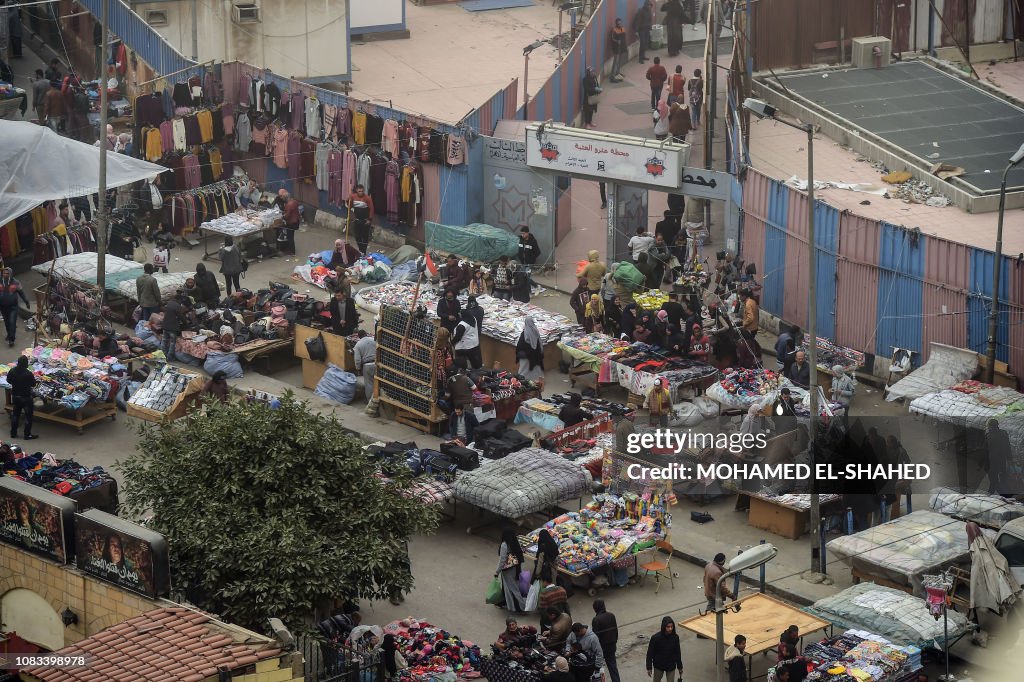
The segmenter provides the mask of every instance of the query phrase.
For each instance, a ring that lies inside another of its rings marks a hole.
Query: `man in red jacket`
[[[664,86],[668,78],[667,70],[661,65],[659,57],[654,57],[652,66],[647,69],[646,78],[650,81],[651,93],[651,104],[652,110],[657,110],[657,105],[660,100]]]

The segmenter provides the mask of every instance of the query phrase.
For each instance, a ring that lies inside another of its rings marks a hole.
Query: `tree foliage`
[[[337,420],[317,414],[289,393],[278,409],[241,402],[212,405],[205,415],[194,414],[178,422],[142,427],[139,451],[119,464],[126,478],[125,505],[130,515],[152,514],[150,527],[168,537],[173,588],[202,607],[238,624],[261,629],[267,617],[279,617],[291,626],[300,626],[319,603],[338,598],[382,599],[412,586],[405,547],[408,536],[434,530],[438,511],[402,494],[401,489],[409,484],[409,471],[398,472],[388,484],[375,475],[377,467],[362,451],[360,442],[346,433]]]

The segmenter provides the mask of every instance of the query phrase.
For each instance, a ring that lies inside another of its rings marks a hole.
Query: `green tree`
[[[175,422],[141,427],[139,451],[118,465],[126,479],[124,503],[131,516],[153,515],[149,526],[168,538],[173,589],[201,607],[238,624],[262,630],[266,617],[279,617],[292,627],[301,627],[319,604],[338,598],[383,599],[412,586],[405,545],[411,535],[432,532],[438,523],[437,509],[402,494],[411,474],[403,465],[388,484],[375,475],[378,467],[361,451],[361,443],[349,435],[335,419],[319,415],[287,393],[279,409],[241,402],[211,405],[205,416],[196,413]]]

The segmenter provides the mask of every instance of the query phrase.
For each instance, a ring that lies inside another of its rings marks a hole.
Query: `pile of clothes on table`
[[[812,661],[815,667],[804,679],[808,682],[897,682],[904,680],[917,680],[917,674],[922,668],[919,648],[896,646],[874,634],[851,629],[840,637],[821,643],[814,643],[804,648],[803,657]]]
[[[128,369],[114,357],[102,358],[92,357],[73,352],[67,349],[38,346],[22,353],[29,358],[29,368],[36,377],[35,395],[44,401],[56,403],[71,410],[78,410],[90,402],[111,402]],[[0,365],[0,387],[9,388],[6,379],[7,373],[15,364]]]
[[[655,542],[664,538],[665,532],[662,522],[651,517],[631,518],[611,518],[603,515],[604,505],[596,509],[586,508],[580,512],[570,512],[555,518],[525,536],[524,551],[536,554],[541,530],[546,530],[559,546],[558,559],[559,567],[571,573],[592,572],[636,552],[654,546]]]
[[[635,371],[658,375],[667,379],[672,386],[685,384],[716,375],[718,370],[704,362],[690,358],[666,356],[660,347],[641,343],[635,343],[627,348],[617,350],[612,353],[614,361]]]
[[[280,209],[275,207],[271,208],[255,210],[247,209],[241,209],[202,223],[200,229],[228,236],[239,237],[247,235],[270,228],[279,220],[283,219],[283,215]]]
[[[567,346],[595,356],[603,355],[618,349],[624,349],[629,347],[629,342],[616,339],[608,335],[599,333],[590,333],[582,336],[563,338],[562,343]]]
[[[864,365],[864,354],[858,351],[838,345],[828,339],[817,337],[817,366],[830,369],[836,365],[840,365],[848,372]],[[806,341],[797,349],[808,353],[809,346]]]
[[[37,452],[31,455],[23,453],[19,447],[2,444],[0,448],[0,458],[2,458],[4,470],[8,475],[33,484],[59,495],[65,496],[96,487],[113,480],[101,466],[89,468],[83,466],[72,459],[58,460],[53,454]]]
[[[482,656],[478,646],[445,630],[414,618],[407,618],[389,623],[384,629],[385,636],[390,635],[395,637],[398,651],[409,666],[400,671],[397,679],[403,682],[429,682],[443,678],[447,674],[451,680],[477,678]]]
[[[754,403],[763,399],[779,389],[787,382],[782,375],[771,370],[745,369],[728,369],[720,381],[709,388],[705,395],[724,406],[748,408]]]
[[[503,650],[492,645],[492,654],[483,658],[480,669],[483,676],[491,682],[540,682],[546,670],[554,670],[555,660],[561,653],[551,652],[541,645],[536,634],[521,637],[513,644],[507,644]]]

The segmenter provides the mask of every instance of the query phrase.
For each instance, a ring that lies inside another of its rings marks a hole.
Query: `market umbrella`
[[[979,534],[969,546],[972,560],[970,594],[971,608],[987,608],[997,613],[1002,613],[1003,609],[1011,606],[1019,598],[1022,588],[1009,569],[1007,560],[1003,554],[994,548],[991,540],[985,534]]]

